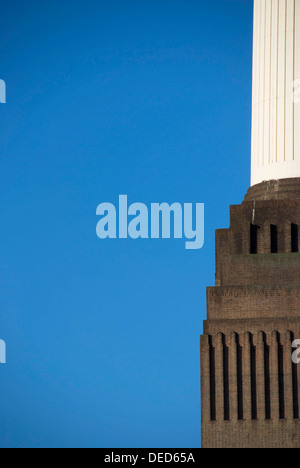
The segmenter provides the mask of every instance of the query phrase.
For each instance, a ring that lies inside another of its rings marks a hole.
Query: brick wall
[[[278,184],[260,184],[249,191],[242,205],[230,207],[230,228],[216,231],[216,287],[207,289],[208,320],[204,323],[204,334],[201,338],[202,435],[202,448],[251,448],[300,447],[300,367],[292,363],[292,341],[300,336],[300,236],[298,232],[300,225],[300,198],[289,199],[290,187],[300,195],[300,180],[282,183],[282,198]]]

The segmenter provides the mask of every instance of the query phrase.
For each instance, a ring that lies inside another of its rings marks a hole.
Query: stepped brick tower
[[[216,231],[216,286],[207,290],[207,320],[204,325],[204,334],[201,338],[202,433],[202,448],[300,448],[300,366],[292,362],[292,342],[300,337],[300,112],[300,105],[293,97],[293,85],[300,76],[300,0],[254,0],[253,104],[252,133],[252,184],[241,205],[231,207],[230,228]]]

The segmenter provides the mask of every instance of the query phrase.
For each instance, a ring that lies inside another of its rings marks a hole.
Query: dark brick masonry
[[[202,435],[202,448],[300,448],[300,367],[292,363],[292,341],[300,336],[300,178],[266,182],[250,188],[242,205],[231,207],[230,228],[216,231],[216,287],[207,289],[208,318],[204,325],[204,334],[201,338]]]

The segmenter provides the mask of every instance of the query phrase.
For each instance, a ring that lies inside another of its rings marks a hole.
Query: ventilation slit
[[[284,396],[285,398],[284,391],[284,373],[283,352],[283,347],[279,342],[278,351],[278,358],[279,378],[279,416],[280,420],[285,418],[285,413]]]
[[[294,419],[299,419],[299,411],[298,392],[298,388],[297,373],[297,369],[298,365],[294,363],[292,363],[292,367],[293,387],[293,403],[294,415]]]
[[[294,224],[292,224],[291,227],[291,251],[294,253],[299,252],[299,248],[298,237],[299,236],[298,229],[298,225]]]
[[[257,254],[258,252],[258,231],[259,227],[256,225],[251,224],[250,231],[250,254]]]
[[[229,421],[230,417],[229,398],[229,350],[224,341],[223,345],[224,353],[224,357],[223,361],[224,365],[223,373],[224,377],[224,419],[225,421]]]
[[[277,226],[275,225],[271,225],[270,229],[271,239],[271,254],[278,253],[278,233]]]
[[[257,418],[257,404],[256,383],[256,348],[254,347],[252,339],[251,340],[251,391],[252,411],[252,420],[256,420]]]
[[[243,414],[243,376],[242,355],[242,348],[239,343],[239,338],[238,336],[237,355],[237,377],[238,397],[238,420],[243,420],[244,415]]]
[[[271,400],[270,379],[270,348],[265,342],[265,392],[266,412],[266,420],[270,420],[271,418]]]

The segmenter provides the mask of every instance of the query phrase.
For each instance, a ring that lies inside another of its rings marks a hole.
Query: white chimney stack
[[[254,0],[254,40],[253,63],[253,104],[252,127],[252,168],[251,182],[252,186],[265,181],[300,177],[300,35],[300,0]]]

